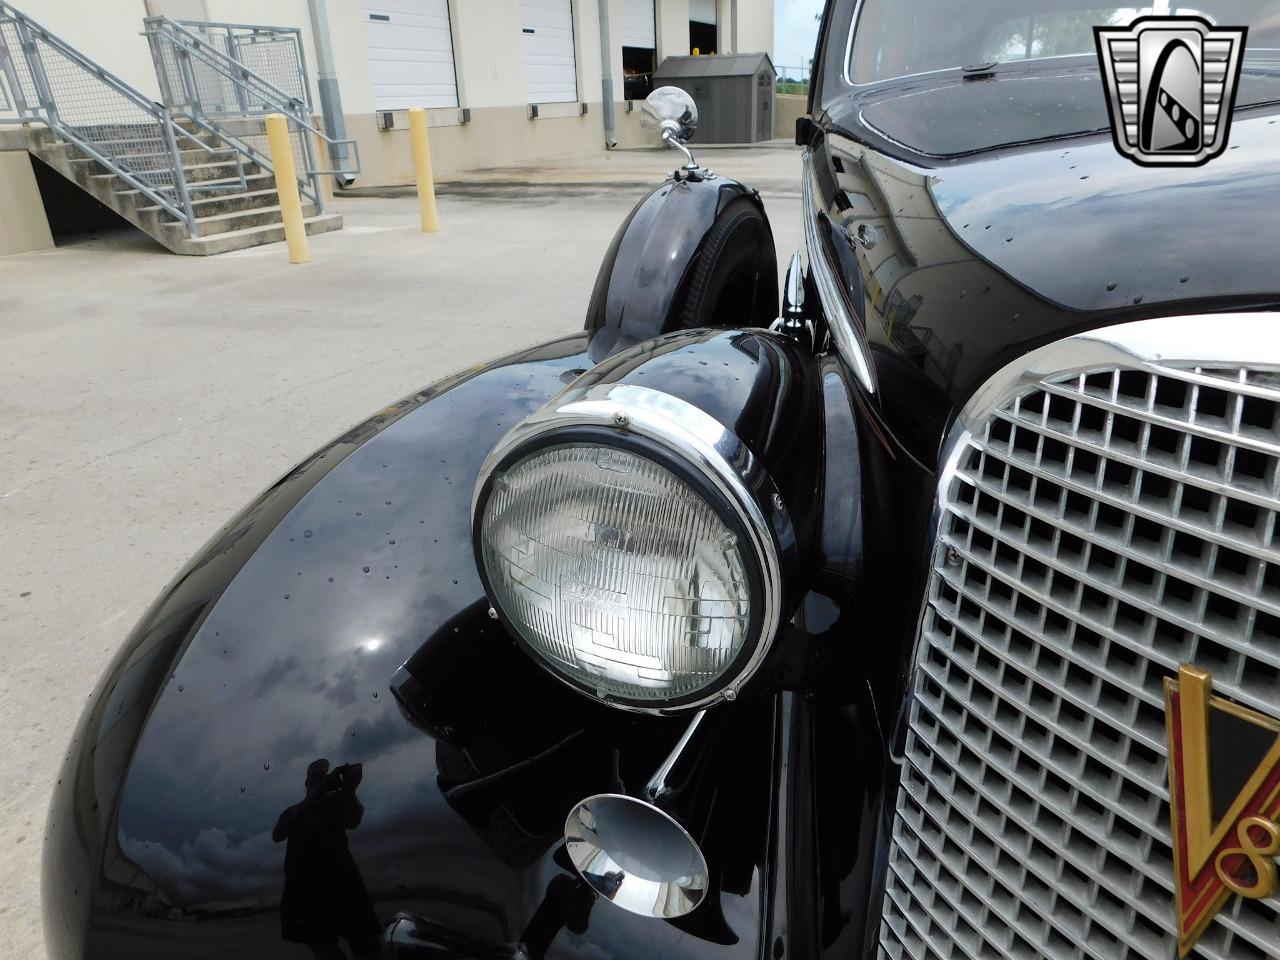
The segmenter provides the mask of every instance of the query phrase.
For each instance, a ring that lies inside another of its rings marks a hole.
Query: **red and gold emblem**
[[[1175,884],[1180,956],[1188,954],[1222,906],[1234,895],[1255,898],[1269,897],[1277,888],[1276,856],[1280,849],[1280,721],[1212,694],[1210,673],[1187,664],[1180,666],[1178,678],[1165,680]]]

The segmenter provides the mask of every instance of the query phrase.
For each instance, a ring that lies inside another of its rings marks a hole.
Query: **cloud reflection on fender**
[[[565,815],[548,801],[507,818],[509,803],[471,788],[490,772],[563,742],[576,751],[564,724],[589,731],[607,711],[548,681],[488,619],[469,544],[468,503],[479,462],[499,435],[567,382],[560,377],[583,365],[581,354],[555,359],[506,369],[499,389],[482,378],[443,394],[361,446],[314,487],[257,549],[191,640],[156,700],[131,758],[112,829],[118,848],[108,854],[94,906],[112,916],[136,959],[165,956],[157,921],[218,920],[218,943],[242,958],[302,956],[307,950],[281,941],[281,892],[285,884],[284,850],[270,838],[281,812],[297,802],[308,765],[317,758],[363,764],[362,821],[345,836],[380,923],[449,931],[477,944],[515,946],[531,928],[562,957],[610,956],[611,944],[652,943],[672,960],[701,956],[705,940],[618,910],[591,911],[589,937],[577,916],[547,910],[574,900],[556,878],[573,875],[553,859]],[[472,770],[433,733],[406,720],[387,685],[410,654],[459,642],[450,623],[476,617],[475,635],[461,639],[473,658],[440,657],[433,676],[460,702],[490,701],[471,718],[486,734],[461,748]],[[739,935],[723,957],[755,957],[758,947],[760,884],[749,863],[744,885],[725,897],[724,912]],[[556,725],[545,722],[536,691],[554,691],[569,702]],[[501,832],[509,824],[534,835],[513,844]],[[495,720],[492,699],[506,703],[507,714]],[[607,764],[606,751],[585,752]],[[523,788],[538,794],[547,780]]]
[[[499,392],[477,380],[462,384],[356,450],[300,502],[246,564],[188,647],[156,703],[134,755],[120,802],[117,831],[120,852],[147,875],[148,885],[119,874],[121,887],[154,885],[153,898],[177,910],[219,908],[274,909],[283,876],[282,852],[269,841],[278,812],[294,802],[308,762],[322,756],[337,764],[358,756],[364,765],[365,824],[350,835],[351,848],[375,900],[418,897],[439,885],[483,914],[499,914],[509,875],[484,855],[483,846],[443,801],[435,777],[435,751],[430,740],[403,720],[387,688],[388,680],[434,625],[484,596],[469,555],[468,517],[457,505],[466,499],[488,445],[457,442],[464,425],[486,420],[497,435],[514,421],[513,411],[533,408],[558,387],[570,359],[531,366]],[[465,878],[453,868],[469,863]]]

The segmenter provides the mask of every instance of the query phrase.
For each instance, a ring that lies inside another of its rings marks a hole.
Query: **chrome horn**
[[[712,716],[705,709],[696,714],[672,751],[647,783],[640,798],[614,792],[589,796],[574,806],[565,823],[566,852],[577,871],[596,893],[634,914],[670,920],[693,912],[707,895],[711,876],[705,855],[694,835],[706,829],[713,792],[710,753],[722,727],[726,710],[717,709]]]
[[[683,153],[687,160],[682,169],[689,171],[696,170],[700,167],[686,144],[695,134],[698,123],[698,111],[694,100],[685,90],[672,86],[664,86],[656,89],[647,97],[641,108],[641,123],[643,128],[651,132],[659,142]]]

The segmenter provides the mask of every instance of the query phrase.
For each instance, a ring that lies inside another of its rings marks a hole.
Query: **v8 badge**
[[[1184,663],[1176,679],[1165,679],[1174,869],[1180,956],[1186,956],[1231,895],[1262,899],[1277,891],[1276,857],[1280,849],[1280,721],[1212,694],[1210,673]]]

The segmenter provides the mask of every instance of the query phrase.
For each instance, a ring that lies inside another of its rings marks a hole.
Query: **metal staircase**
[[[303,73],[301,97],[289,94],[183,25],[159,17],[145,21],[165,103],[155,103],[8,4],[0,0],[0,112],[0,122],[21,123],[27,132],[27,148],[35,156],[176,254],[209,255],[282,240],[284,234],[265,137],[264,116],[281,112],[288,118],[308,234],[340,229],[343,218],[325,211],[321,177],[346,171],[319,170],[313,159],[317,142],[334,149],[348,145],[328,140],[310,121]],[[222,91],[213,110],[205,109],[215,84]]]

